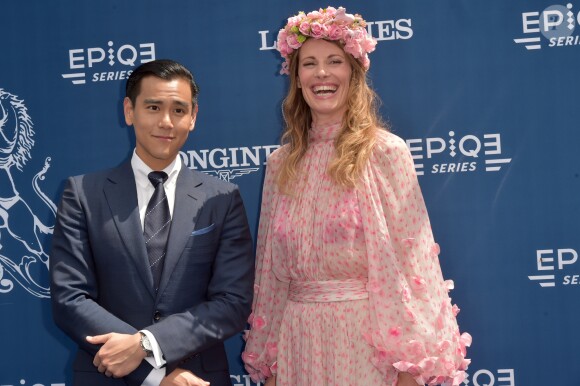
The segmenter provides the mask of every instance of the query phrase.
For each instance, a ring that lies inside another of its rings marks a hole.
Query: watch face
[[[150,352],[152,351],[152,347],[150,342],[147,336],[143,334],[141,339],[141,343],[142,347],[146,352]]]

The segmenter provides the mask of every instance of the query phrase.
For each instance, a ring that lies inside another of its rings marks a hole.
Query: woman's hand
[[[399,372],[398,377],[397,386],[417,386],[418,384],[412,376],[408,373],[404,372]]]
[[[274,375],[267,379],[264,385],[265,386],[275,386],[276,384],[276,376]]]

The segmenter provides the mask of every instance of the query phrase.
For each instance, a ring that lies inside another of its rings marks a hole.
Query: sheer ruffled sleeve
[[[266,176],[263,187],[256,254],[256,272],[252,313],[249,318],[250,330],[246,332],[246,346],[242,356],[246,369],[254,382],[262,381],[276,372],[276,366],[278,334],[286,302],[288,290],[288,283],[282,282],[277,279],[272,269],[272,237],[273,227],[272,220],[278,200],[277,189],[275,179],[281,158],[281,154],[285,149],[281,148],[271,154],[267,162]]]
[[[443,280],[438,258],[439,246],[434,242],[428,215],[417,179],[412,158],[403,140],[393,134],[381,131],[365,172],[363,190],[361,194],[361,208],[369,268],[368,288],[371,312],[371,325],[365,328],[364,337],[375,349],[373,364],[385,373],[394,367],[397,371],[410,373],[420,385],[458,385],[463,381],[469,360],[465,358],[466,348],[472,341],[468,333],[459,334],[456,318],[459,309],[451,303],[448,292],[453,286],[453,282]]]

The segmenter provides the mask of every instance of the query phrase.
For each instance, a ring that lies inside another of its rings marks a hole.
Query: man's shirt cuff
[[[153,357],[147,357],[146,359],[155,369],[159,369],[163,367],[166,363],[165,359],[163,358],[163,354],[158,343],[156,339],[152,333],[146,330],[140,330],[140,332],[146,335],[152,347]]]

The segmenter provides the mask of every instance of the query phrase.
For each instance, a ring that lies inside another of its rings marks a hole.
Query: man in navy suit
[[[136,145],[131,160],[114,169],[68,178],[61,199],[50,258],[52,302],[55,322],[80,346],[73,363],[74,385],[82,386],[105,385],[181,385],[214,386],[231,385],[223,341],[244,329],[252,303],[254,262],[252,243],[244,207],[237,186],[188,169],[182,164],[178,154],[196,122],[198,88],[190,72],[180,64],[167,60],[156,60],[142,65],[134,70],[127,82],[124,109],[126,123],[135,129]],[[155,230],[147,234],[150,222],[161,221],[168,234],[153,248],[148,242],[164,232]],[[151,174],[163,178],[155,182],[147,177]],[[148,203],[158,194],[163,198],[152,204]],[[155,208],[166,208],[164,212],[158,215]]]

